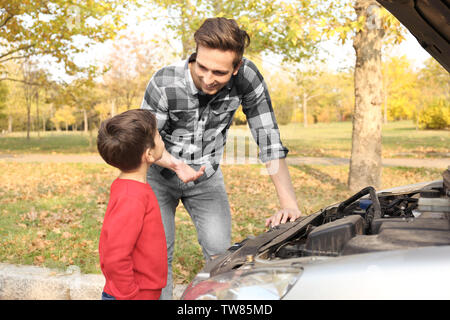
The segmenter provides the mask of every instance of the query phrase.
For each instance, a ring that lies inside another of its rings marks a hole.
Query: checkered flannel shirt
[[[264,80],[254,63],[245,58],[236,76],[232,76],[229,82],[217,93],[213,97],[204,108],[200,108],[198,96],[204,94],[197,89],[193,81],[188,65],[189,61],[195,60],[195,54],[188,59],[161,69],[155,73],[149,82],[140,108],[151,110],[155,114],[159,131],[163,139],[167,151],[176,158],[183,159],[192,167],[198,170],[202,164],[206,166],[205,174],[196,183],[212,176],[219,166],[226,141],[227,133],[232,121],[234,114],[241,104],[248,122],[250,130],[259,148],[258,159],[263,162],[287,157],[288,149],[282,145],[268,90]],[[172,171],[158,167],[163,176],[169,177],[173,175]]]

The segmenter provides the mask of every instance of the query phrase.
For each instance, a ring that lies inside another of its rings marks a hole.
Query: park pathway
[[[99,155],[95,154],[14,154],[0,154],[0,161],[7,161],[27,163],[31,162],[66,163],[105,163]],[[426,158],[422,159],[412,158],[390,158],[382,160],[383,166],[393,166],[416,167],[435,168],[446,169],[450,164],[450,158]],[[286,162],[290,165],[349,165],[349,159],[343,158],[313,157],[288,157]],[[238,164],[257,163],[257,160],[252,158],[248,159],[241,158],[239,159],[230,159],[222,162],[223,165],[232,164]]]

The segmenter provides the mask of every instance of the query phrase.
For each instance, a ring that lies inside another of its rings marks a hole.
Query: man
[[[175,231],[174,214],[180,199],[193,220],[205,259],[224,252],[231,245],[231,218],[228,200],[219,163],[222,156],[228,130],[235,112],[241,104],[248,121],[250,129],[260,149],[259,159],[265,163],[275,187],[282,209],[273,216],[266,220],[266,226],[293,221],[301,216],[285,160],[288,150],[282,145],[269,94],[263,78],[254,64],[243,56],[244,50],[250,41],[248,34],[239,28],[234,20],[223,18],[211,18],[206,20],[194,35],[197,47],[195,53],[181,63],[163,68],[154,74],[147,87],[141,108],[149,109],[155,113],[158,123],[158,129],[165,143],[166,151],[158,162],[149,169],[147,178],[157,197],[161,210],[167,240],[169,272],[168,283],[162,294],[160,299],[170,299],[172,295],[172,258],[174,246]]]

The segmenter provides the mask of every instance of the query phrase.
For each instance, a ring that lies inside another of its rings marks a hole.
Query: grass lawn
[[[305,129],[302,124],[294,123],[279,127],[283,143],[290,149],[289,156],[332,157],[339,157],[350,158],[352,127],[351,122],[342,122],[340,123],[320,123],[311,125]],[[422,158],[450,158],[450,132],[442,130],[416,130],[414,124],[410,121],[391,122],[383,126],[383,141],[382,152],[384,158],[403,158],[407,157]],[[39,139],[36,133],[32,133],[31,140],[27,140],[24,133],[16,133],[0,136],[0,153],[96,153],[96,134],[92,131],[90,135],[79,132],[41,132]],[[232,137],[242,138],[251,136],[248,127],[244,126],[232,126],[229,131],[228,146]],[[254,143],[251,137],[250,142]]]
[[[81,132],[59,132],[54,131],[50,132],[41,132],[39,138],[36,132],[31,132],[30,139],[26,139],[26,133],[22,132],[8,134],[1,136],[0,134],[0,153],[14,154],[33,153],[62,153],[66,154],[81,153],[97,153],[96,140],[96,133],[85,134]]]
[[[63,269],[70,265],[78,265],[83,273],[100,273],[98,258],[98,239],[107,203],[110,184],[117,175],[117,170],[102,164],[81,164],[59,163],[50,165],[43,163],[19,163],[0,161],[0,262],[36,265]],[[277,208],[278,201],[269,177],[261,174],[262,165],[226,165],[222,167],[227,188],[233,218],[232,229],[232,242],[239,241],[251,234],[257,235],[265,230],[264,223],[265,219],[274,213]],[[290,166],[290,172],[301,209],[307,213],[312,213],[322,207],[344,199],[350,195],[346,187],[348,166]],[[174,282],[187,284],[203,265],[202,253],[196,239],[195,229],[184,207],[180,203],[176,216],[176,247],[174,261]],[[383,188],[429,180],[440,179],[442,169],[383,168]]]
[[[290,149],[289,156],[328,157],[337,157],[350,158],[351,150],[352,126],[352,122],[342,122],[338,123],[321,123],[310,125],[305,129],[302,124],[292,123],[284,126],[280,126],[280,133],[283,143]],[[404,158],[408,157],[419,158],[450,158],[450,131],[440,130],[417,130],[411,121],[390,122],[382,127],[382,156],[385,158]],[[234,126],[230,132],[231,135],[241,136],[250,134],[247,126]]]

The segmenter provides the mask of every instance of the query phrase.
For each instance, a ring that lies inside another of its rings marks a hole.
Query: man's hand
[[[204,173],[206,167],[202,166],[198,171],[195,170],[191,167],[181,160],[178,160],[174,168],[174,170],[180,180],[181,180],[185,183],[187,183],[191,181],[194,181],[201,177]]]
[[[196,180],[201,177],[204,173],[206,167],[204,165],[197,171],[192,168],[188,165],[182,160],[174,157],[165,150],[164,150],[163,154],[160,160],[155,163],[163,167],[174,171],[180,179],[185,183]]]
[[[281,223],[285,223],[289,220],[291,222],[302,216],[303,216],[300,210],[296,209],[281,209],[271,217],[267,219],[265,223],[266,227],[273,227],[278,225]]]

